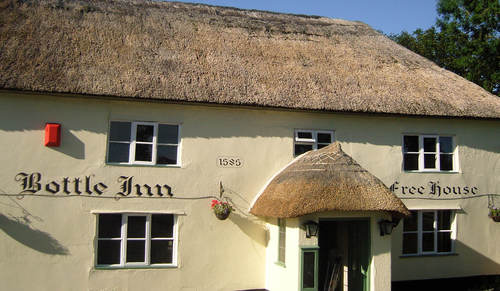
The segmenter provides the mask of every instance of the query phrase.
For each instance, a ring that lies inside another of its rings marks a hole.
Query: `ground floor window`
[[[279,231],[278,244],[278,257],[277,262],[283,264],[285,264],[286,244],[286,220],[282,218],[278,218],[278,227]]]
[[[167,266],[176,264],[176,217],[172,214],[143,214],[111,213],[98,214],[97,245],[96,266],[102,266],[119,267],[142,266],[163,265]]]
[[[438,254],[453,253],[453,242],[455,238],[454,215],[453,211],[449,210],[419,210],[417,211],[411,211],[412,215],[404,219],[403,232],[403,244],[402,255],[415,255]]]

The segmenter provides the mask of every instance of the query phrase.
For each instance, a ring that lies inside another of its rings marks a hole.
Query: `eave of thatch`
[[[308,152],[300,156],[274,177],[257,198],[249,211],[256,216],[282,218],[296,217],[326,211],[380,211],[389,212],[396,216],[404,216],[409,215],[409,211],[398,197],[393,194],[381,181],[362,167],[342,150],[338,142],[319,150]]]
[[[488,118],[500,119],[500,99],[472,83],[401,47],[363,23],[332,19],[180,3],[118,0],[114,1],[42,0],[5,1],[0,4],[0,89],[8,89],[157,100],[270,107],[341,112],[377,113],[428,116]]]

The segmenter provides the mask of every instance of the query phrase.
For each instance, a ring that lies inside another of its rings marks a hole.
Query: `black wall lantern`
[[[380,231],[380,235],[382,236],[386,235],[390,235],[395,227],[398,225],[399,221],[399,219],[394,219],[394,217],[392,221],[386,220],[381,220],[377,223],[379,223]]]
[[[313,236],[317,236],[318,235],[319,225],[317,222],[311,221],[309,221],[305,223],[304,222],[304,226],[306,231],[306,237],[309,238]]]

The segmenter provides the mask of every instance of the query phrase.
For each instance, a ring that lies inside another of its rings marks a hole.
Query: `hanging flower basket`
[[[499,222],[500,222],[500,209],[496,208],[497,207],[493,207],[489,209],[489,214],[488,216],[494,220],[492,221]]]
[[[232,211],[234,210],[232,206],[227,202],[219,201],[221,200],[213,199],[211,203],[211,207],[213,210],[215,215],[218,219],[223,220],[227,219]]]

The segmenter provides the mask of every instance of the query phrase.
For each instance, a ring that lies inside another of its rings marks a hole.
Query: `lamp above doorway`
[[[309,238],[313,236],[317,236],[318,235],[319,225],[317,222],[312,221],[308,221],[302,225],[305,227],[306,233],[306,237]]]
[[[390,235],[395,227],[396,227],[399,221],[381,220],[377,223],[379,223],[380,231],[380,235],[382,236],[386,235]]]

